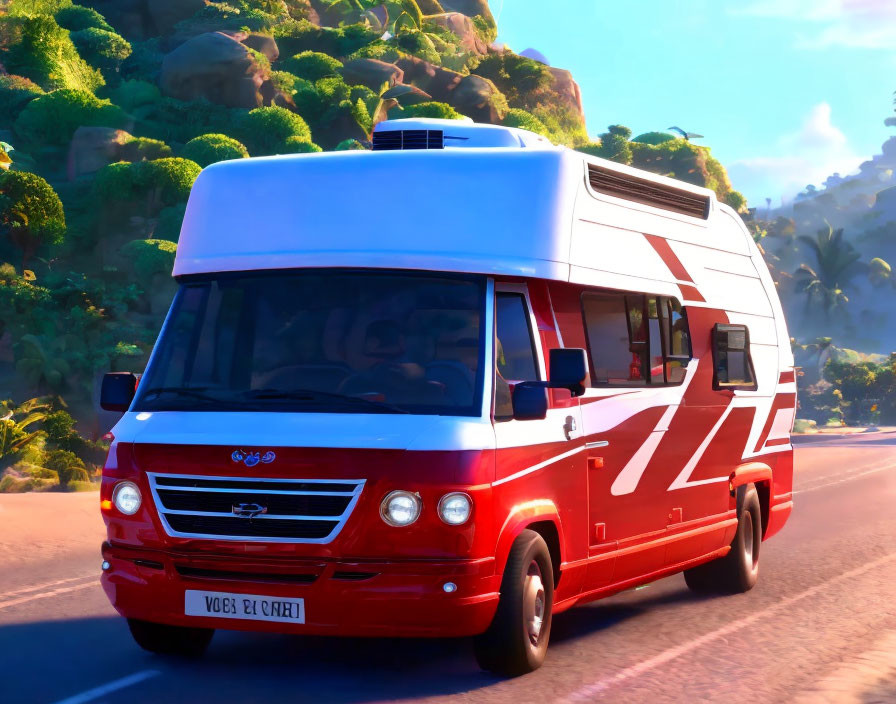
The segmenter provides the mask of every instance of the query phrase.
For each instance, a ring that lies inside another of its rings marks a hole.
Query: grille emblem
[[[255,503],[240,503],[232,506],[232,513],[237,516],[253,518],[261,514],[267,513],[268,508]]]
[[[268,450],[262,455],[258,452],[247,452],[240,450],[234,450],[231,456],[232,461],[237,462],[241,462],[248,467],[253,467],[261,463],[267,464],[273,462],[276,458],[276,454],[272,451]]]

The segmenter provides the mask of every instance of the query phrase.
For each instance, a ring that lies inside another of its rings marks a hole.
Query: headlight
[[[384,498],[381,507],[381,516],[386,523],[395,526],[406,526],[415,522],[421,513],[422,503],[419,495],[406,491],[393,491]]]
[[[139,489],[133,482],[127,481],[116,484],[113,492],[112,501],[118,511],[125,515],[133,515],[139,510],[142,501]]]
[[[464,523],[469,519],[472,509],[472,499],[466,494],[458,492],[447,494],[440,500],[438,509],[439,515],[442,521],[450,525],[460,525]]]

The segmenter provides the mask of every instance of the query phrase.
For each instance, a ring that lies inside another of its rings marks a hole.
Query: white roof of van
[[[511,275],[569,280],[571,240],[576,196],[585,189],[588,162],[704,194],[705,190],[599,160],[551,144],[539,136],[520,130],[459,122],[445,127],[445,136],[469,137],[462,148],[381,151],[348,151],[235,160],[216,163],[204,169],[193,186],[182,229],[174,267],[174,276],[217,272],[309,267],[348,267],[414,269]],[[377,129],[443,129],[440,123],[453,121],[419,120],[383,123]],[[470,142],[489,143],[508,141],[516,146],[471,146]]]

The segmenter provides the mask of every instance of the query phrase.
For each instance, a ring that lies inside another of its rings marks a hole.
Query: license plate
[[[185,615],[195,616],[305,624],[304,598],[293,598],[275,597],[260,595],[190,590],[185,590]]]

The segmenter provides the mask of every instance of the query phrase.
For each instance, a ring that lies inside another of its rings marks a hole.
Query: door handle
[[[585,447],[586,449],[590,449],[601,448],[609,446],[609,441],[603,440],[599,441],[586,442]]]
[[[573,433],[575,433],[577,429],[577,425],[575,420],[573,416],[567,416],[564,423],[563,428],[567,440],[572,439]]]

